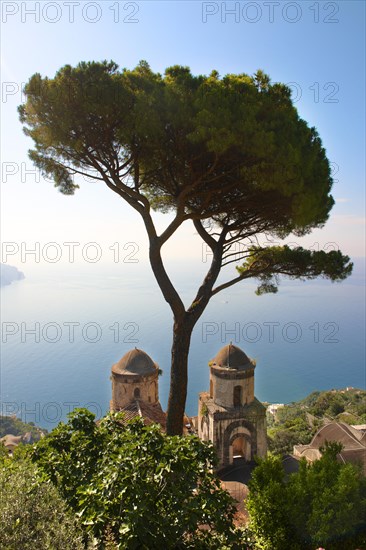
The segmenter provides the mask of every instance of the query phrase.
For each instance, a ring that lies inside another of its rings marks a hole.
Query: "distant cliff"
[[[0,287],[11,284],[14,281],[24,279],[24,274],[21,272],[15,267],[4,264],[0,264]]]

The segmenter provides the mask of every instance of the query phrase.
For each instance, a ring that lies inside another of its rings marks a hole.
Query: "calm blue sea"
[[[18,414],[26,421],[32,421],[50,429],[65,418],[70,409],[76,406],[87,406],[99,415],[105,413],[109,406],[110,394],[110,367],[127,351],[135,346],[145,350],[164,370],[159,385],[161,405],[166,408],[169,385],[169,366],[172,324],[171,312],[162,297],[148,267],[140,263],[118,266],[98,267],[94,265],[82,270],[74,266],[63,270],[55,265],[46,272],[18,266],[26,274],[26,278],[1,289],[1,326],[2,330],[1,381],[2,413]],[[189,390],[186,409],[189,415],[196,415],[198,393],[208,388],[208,363],[222,346],[231,340],[257,361],[255,379],[256,395],[261,400],[284,403],[302,398],[312,391],[350,386],[365,387],[365,306],[364,267],[361,260],[357,262],[353,276],[339,285],[324,281],[298,282],[283,281],[278,294],[258,297],[254,293],[256,286],[254,282],[237,285],[214,297],[194,331],[189,360]],[[172,276],[186,301],[193,297],[205,266],[193,268],[186,263],[170,265]]]

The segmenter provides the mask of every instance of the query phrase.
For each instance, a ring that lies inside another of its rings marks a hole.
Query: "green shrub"
[[[323,450],[323,457],[312,464],[302,461],[298,473],[292,474],[287,482],[280,457],[270,457],[265,460],[261,460],[251,476],[248,506],[251,521],[250,525],[258,542],[258,548],[265,550],[313,550],[321,546],[329,550],[351,550],[366,548],[366,480],[359,468],[350,464],[344,464],[337,461],[336,456],[340,449],[339,444],[329,443]]]
[[[27,458],[11,459],[3,456],[0,462],[0,538],[1,550],[81,550],[85,548],[81,531],[76,525],[75,519],[53,485],[39,480],[36,467]]]
[[[68,424],[61,424],[34,447],[33,459],[51,482],[58,488],[61,494],[79,518],[84,529],[98,541],[98,548],[104,548],[107,531],[115,542],[118,549],[173,549],[178,548],[215,549],[234,548],[238,538],[233,523],[235,508],[229,494],[221,488],[219,480],[213,472],[215,457],[213,446],[200,441],[196,436],[182,437],[164,435],[158,426],[146,426],[138,419],[124,424],[122,414],[111,413],[96,424],[93,414],[84,409],[72,412]]]

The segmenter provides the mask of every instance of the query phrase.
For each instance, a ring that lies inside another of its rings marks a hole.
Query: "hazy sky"
[[[333,168],[335,206],[326,227],[306,238],[306,245],[322,248],[334,243],[351,256],[364,256],[365,124],[365,1],[297,1],[202,2],[198,1],[153,1],[120,2],[107,0],[102,2],[67,1],[51,2],[1,1],[2,133],[2,238],[10,254],[1,260],[21,267],[21,249],[39,246],[48,257],[62,253],[61,262],[70,259],[70,242],[81,243],[75,247],[75,261],[82,261],[80,251],[90,242],[98,243],[106,261],[111,260],[118,244],[121,255],[134,254],[135,242],[142,260],[146,255],[146,240],[139,216],[102,184],[83,182],[74,197],[65,197],[36,173],[26,153],[33,143],[23,135],[16,108],[23,100],[21,93],[22,84],[35,72],[52,77],[61,66],[89,60],[112,59],[122,67],[132,68],[142,59],[147,60],[154,71],[163,72],[166,67],[176,64],[189,65],[194,74],[218,70],[220,74],[243,72],[252,74],[260,67],[274,80],[291,85],[299,114],[318,130]],[[171,257],[201,258],[201,245],[189,224],[165,252]],[[84,254],[98,254],[98,249],[89,247]],[[57,247],[46,247],[49,242],[57,242]]]

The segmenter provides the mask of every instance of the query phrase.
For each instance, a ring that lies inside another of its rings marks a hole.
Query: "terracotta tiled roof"
[[[331,422],[321,428],[315,435],[309,446],[318,448],[326,443],[326,441],[336,441],[343,444],[344,449],[359,449],[366,448],[364,442],[362,441],[363,437],[363,433],[344,423]]]
[[[124,413],[123,423],[126,423],[134,418],[139,417],[143,419],[145,425],[159,424],[165,432],[166,428],[166,414],[162,409],[160,403],[153,405],[140,400],[136,400],[118,411]],[[191,434],[195,432],[193,424],[193,420],[186,415],[184,415],[183,424],[183,434]]]
[[[361,463],[363,470],[366,476],[366,446],[365,435],[363,432],[343,423],[332,422],[322,427],[315,435],[309,445],[298,445],[294,447],[294,452],[297,456],[306,458],[311,462],[321,456],[320,447],[324,446],[326,441],[331,442],[335,441],[341,443],[343,447],[342,451],[338,454],[338,459],[345,463],[349,462],[354,464]]]
[[[12,434],[8,434],[4,436],[3,436],[0,440],[4,445],[5,447],[12,446],[17,446],[22,440],[22,436],[16,436]]]
[[[119,411],[124,413],[124,417],[123,422],[126,423],[134,418],[139,417],[143,419],[145,425],[150,425],[154,423],[160,424],[165,431],[166,425],[166,415],[163,411],[159,402],[157,405],[151,405],[143,401],[135,400]]]
[[[151,425],[149,424],[157,423],[161,425],[165,431],[166,425],[166,413],[162,409],[160,403],[155,405],[151,405],[143,401],[138,401],[140,413],[146,425]]]
[[[134,401],[122,409],[119,410],[119,412],[124,412],[123,423],[126,423],[131,420],[135,418],[140,416],[138,410],[137,403],[138,402]]]

